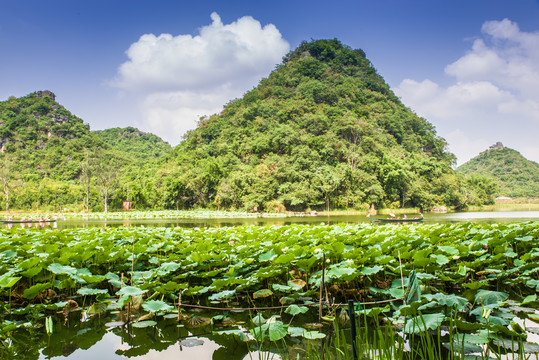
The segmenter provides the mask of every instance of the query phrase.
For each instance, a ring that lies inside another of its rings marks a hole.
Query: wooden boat
[[[45,223],[56,222],[56,219],[30,219],[28,220],[0,220],[0,223],[12,223],[10,224],[17,223]]]
[[[425,219],[423,217],[417,218],[405,218],[407,219],[400,218],[402,219],[394,218],[371,218],[369,217],[370,220],[374,222],[379,222],[396,223],[400,223],[404,222],[408,223],[413,222],[421,222]]]

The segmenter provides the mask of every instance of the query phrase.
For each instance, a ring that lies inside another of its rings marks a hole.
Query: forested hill
[[[89,149],[94,153],[105,146],[104,142],[98,137],[91,133],[88,125],[55,101],[55,94],[49,91],[39,91],[20,98],[11,97],[6,101],[0,102],[0,152],[14,161],[14,168],[18,176],[25,180],[36,180],[47,178],[62,180],[70,180],[76,178],[80,171],[80,163],[84,155],[83,149]]]
[[[109,204],[118,209],[124,200],[136,200],[138,208],[154,207],[157,196],[152,188],[158,167],[171,150],[170,145],[155,135],[144,133],[134,128],[117,128],[93,132],[88,125],[56,101],[54,93],[45,89],[20,98],[10,97],[7,101],[0,101],[0,179],[2,186],[0,197],[7,209],[10,204],[13,209],[28,209],[40,206],[44,209],[57,209],[60,205],[76,211],[89,207],[95,211],[104,210]]]
[[[474,158],[457,168],[457,171],[468,175],[477,174],[491,177],[496,180],[499,184],[498,196],[518,197],[539,197],[539,164],[535,162],[528,160],[517,151],[499,144],[496,146],[492,146],[491,149],[484,151]]]
[[[198,127],[187,134],[183,142],[174,149],[167,185],[167,200],[170,205],[179,198],[184,206],[214,206],[269,210],[348,207],[362,208],[372,204],[379,206],[419,206],[426,209],[438,204],[458,206],[466,202],[464,197],[466,181],[450,168],[455,158],[446,148],[446,141],[437,135],[433,125],[418,116],[400,102],[361,50],[353,50],[334,39],[305,42],[287,55],[271,74],[242,98],[229,102],[221,113],[200,120]],[[489,197],[489,189],[481,189],[482,193],[474,198],[479,202]]]
[[[129,155],[138,162],[146,162],[152,160],[164,158],[171,152],[172,148],[169,144],[156,135],[150,133],[146,133],[132,127],[121,128],[116,128],[94,131],[100,138],[112,148]]]

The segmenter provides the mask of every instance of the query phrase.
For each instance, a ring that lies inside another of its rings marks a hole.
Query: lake
[[[60,229],[92,227],[103,227],[108,226],[112,227],[129,226],[162,227],[184,227],[188,228],[197,227],[257,226],[273,225],[278,226],[297,224],[309,224],[313,225],[326,224],[336,224],[343,223],[347,224],[366,223],[372,222],[364,215],[331,215],[329,216],[316,216],[264,217],[189,219],[183,218],[145,219],[79,220],[62,220],[43,227],[52,227]],[[539,220],[539,211],[510,211],[506,212],[466,212],[444,213],[428,213],[424,215],[424,224],[456,223],[469,221],[476,223],[501,223],[531,221]],[[15,227],[38,227],[43,225],[37,224],[14,224]],[[388,215],[377,215],[382,219]],[[7,226],[5,223],[0,226]]]

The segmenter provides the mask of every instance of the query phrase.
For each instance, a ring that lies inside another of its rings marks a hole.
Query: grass
[[[315,360],[448,360],[488,360],[492,359],[503,360],[507,359],[518,360],[537,359],[531,354],[526,354],[522,349],[522,340],[509,340],[510,346],[507,352],[513,354],[509,356],[499,349],[499,342],[493,341],[484,345],[481,350],[471,353],[466,342],[459,342],[454,330],[443,331],[439,328],[435,331],[406,334],[397,330],[389,324],[370,323],[365,320],[356,325],[356,339],[355,343],[356,357],[354,357],[350,332],[350,328],[343,328],[335,321],[326,338],[320,341],[310,341],[304,342],[302,347],[297,347],[287,355],[283,356],[283,360],[300,360],[304,359]]]

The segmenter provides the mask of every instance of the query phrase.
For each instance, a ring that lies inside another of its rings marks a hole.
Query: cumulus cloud
[[[505,19],[500,21],[487,21],[482,26],[482,37],[475,40],[470,50],[456,61],[446,66],[445,73],[455,79],[454,83],[444,88],[429,79],[418,81],[410,79],[404,79],[395,91],[404,102],[436,125],[441,135],[446,137],[460,164],[477,155],[476,148],[480,145],[500,141],[513,144],[515,148],[531,159],[539,162],[539,146],[535,137],[539,130],[539,52],[539,32],[522,32],[516,23]]]
[[[249,16],[242,17],[229,24],[223,24],[218,14],[211,13],[212,24],[201,27],[198,35],[145,34],[126,51],[128,60],[120,66],[116,77],[111,81],[111,85],[142,97],[140,104],[143,117],[141,126],[176,144],[185,130],[193,128],[198,117],[218,112],[227,101],[239,96],[257,84],[260,79],[268,74],[289,50],[289,45],[274,25],[270,24],[262,26],[260,22]]]

